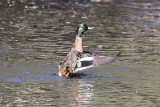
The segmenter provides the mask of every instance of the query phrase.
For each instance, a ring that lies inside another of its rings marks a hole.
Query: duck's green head
[[[86,24],[82,23],[83,24],[79,24],[76,31],[76,36],[77,36],[81,37],[84,32],[88,30],[88,26]]]

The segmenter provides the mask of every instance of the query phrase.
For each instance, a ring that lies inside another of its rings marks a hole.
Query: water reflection
[[[94,94],[93,95],[94,87],[94,81],[79,80],[78,83],[77,89],[75,90],[77,90],[77,94],[74,95],[76,95],[75,98],[75,99],[78,103],[78,107],[82,107],[82,106],[86,107],[87,106],[91,106],[91,104],[92,98]]]
[[[94,88],[94,81],[87,80],[83,79],[70,79],[72,80],[67,80],[63,81],[63,86],[61,83],[61,87],[63,87],[63,90],[62,90],[64,94],[65,97],[63,102],[63,100],[59,101],[62,102],[59,104],[63,104],[65,100],[65,105],[63,106],[69,106],[73,107],[77,106],[78,107],[82,107],[91,106],[92,104],[92,97],[95,95],[93,94]],[[67,104],[66,102],[67,100]]]

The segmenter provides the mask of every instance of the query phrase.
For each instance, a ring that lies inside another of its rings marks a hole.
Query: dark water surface
[[[57,0],[53,1],[49,0],[1,0],[0,3],[0,106],[3,107],[66,107],[156,107],[160,106],[160,0],[104,0],[104,2],[93,2],[94,0],[84,0],[72,2],[68,0]],[[95,29],[86,32],[83,44],[85,50],[89,49],[98,45],[102,45],[104,46],[103,50],[98,53],[101,55],[113,55],[120,51],[122,52],[121,56],[114,63],[101,67],[93,68],[82,71],[83,74],[78,77],[72,78],[61,78],[56,75],[58,69],[57,65],[65,56],[72,46],[75,36],[75,30],[78,24],[82,23],[86,23],[90,26],[95,27]]]

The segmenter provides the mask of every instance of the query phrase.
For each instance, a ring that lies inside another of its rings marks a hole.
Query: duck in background
[[[89,68],[99,66],[103,66],[101,65],[107,64],[115,60],[117,56],[121,55],[120,54],[120,53],[114,56],[104,56],[96,55],[96,53],[103,47],[100,45],[96,48],[89,52],[87,51],[83,51],[82,38],[83,35],[85,31],[87,31],[89,29],[93,29],[93,27],[88,27],[86,24],[82,23],[83,24],[79,24],[76,31],[76,36],[75,41],[72,48],[71,49],[64,60],[59,65],[59,70],[58,75],[60,76],[67,77],[72,75],[76,73],[79,71]]]

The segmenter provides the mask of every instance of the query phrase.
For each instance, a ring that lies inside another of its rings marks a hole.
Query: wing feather
[[[114,61],[115,57],[105,56],[94,56],[93,65],[95,66],[99,66],[110,63]]]

